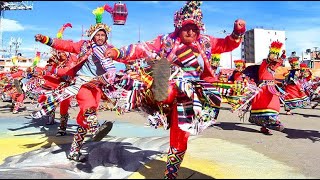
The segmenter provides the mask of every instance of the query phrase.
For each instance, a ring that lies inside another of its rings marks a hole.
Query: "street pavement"
[[[68,124],[68,135],[63,137],[54,137],[59,125],[59,111],[56,112],[56,125],[45,125],[45,121],[31,119],[28,115],[35,107],[27,101],[27,110],[18,114],[12,114],[9,107],[10,103],[0,102],[0,178],[30,178],[34,179],[43,178],[53,179],[58,178],[96,178],[107,179],[111,178],[126,179],[151,179],[162,178],[166,163],[166,155],[169,145],[169,131],[162,129],[155,129],[145,126],[146,118],[141,112],[131,112],[119,116],[112,112],[103,111],[99,113],[99,122],[106,120],[115,121],[112,131],[100,142],[90,142],[88,135],[82,151],[86,157],[86,161],[81,163],[70,161],[66,158],[69,150],[76,127],[75,118],[77,114],[78,107],[70,109],[71,119]],[[283,132],[273,131],[273,136],[264,135],[259,132],[260,127],[253,125],[247,121],[248,113],[244,121],[240,121],[236,113],[230,113],[228,105],[224,104],[219,115],[218,123],[215,127],[211,127],[199,135],[190,137],[187,151],[179,173],[179,179],[192,179],[235,178],[240,179],[244,178],[299,179],[320,178],[319,164],[320,160],[319,152],[320,146],[320,107],[313,109],[309,108],[293,110],[294,115],[285,115],[282,107],[280,118],[286,128]]]

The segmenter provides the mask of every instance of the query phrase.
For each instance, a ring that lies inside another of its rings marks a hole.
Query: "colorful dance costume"
[[[259,68],[258,75],[258,87],[261,88],[260,92],[256,95],[252,101],[252,105],[250,113],[249,122],[254,123],[262,127],[261,132],[265,134],[271,134],[271,131],[266,128],[273,128],[277,130],[282,131],[284,128],[279,119],[280,105],[280,98],[279,100],[280,92],[277,90],[274,76],[276,68],[282,65],[283,61],[279,55],[281,48],[283,44],[280,42],[276,41],[271,43],[270,51],[267,59],[263,59],[263,60]]]
[[[213,123],[218,115],[221,99],[220,94],[212,84],[218,79],[214,74],[210,64],[211,54],[218,54],[231,51],[239,46],[245,30],[244,26],[240,29],[234,29],[233,34],[224,38],[215,38],[211,36],[200,34],[200,30],[203,30],[204,25],[202,22],[202,12],[200,8],[201,2],[193,1],[189,1],[181,10],[176,12],[174,19],[174,25],[176,29],[173,33],[159,36],[152,41],[145,43],[146,47],[143,47],[139,44],[133,44],[120,48],[118,53],[120,61],[126,63],[137,58],[147,57],[146,48],[150,52],[158,54],[182,70],[174,76],[170,82],[167,99],[162,102],[164,104],[169,104],[171,111],[169,115],[170,123],[170,147],[168,153],[167,168],[165,172],[165,178],[173,179],[177,177],[178,170],[183,160],[187,148],[187,144],[190,134],[198,134]],[[198,27],[199,31],[197,41],[187,45],[182,42],[179,36],[179,30],[189,23],[194,24]]]
[[[286,93],[283,100],[284,100],[284,106],[286,112],[287,110],[287,114],[291,114],[290,110],[298,108],[302,108],[310,104],[310,98],[306,95],[305,91],[300,82],[300,64],[298,59],[294,57],[289,57],[289,62],[291,66],[291,70],[289,70],[289,73],[285,76],[284,85],[284,90]]]
[[[319,77],[317,78],[313,77],[312,71],[311,70],[308,66],[307,64],[301,63],[300,66],[301,75],[300,80],[302,87],[303,87],[306,94],[310,99],[310,101],[312,101],[315,103],[311,105],[311,108],[314,109],[319,104],[320,100],[320,86]]]
[[[70,152],[68,159],[77,161],[81,160],[81,155],[80,150],[83,144],[84,138],[87,133],[93,134],[93,141],[100,141],[111,129],[113,123],[105,121],[100,127],[97,117],[97,113],[102,93],[101,86],[108,83],[112,84],[116,73],[116,69],[111,59],[104,57],[104,52],[108,49],[114,47],[107,43],[107,36],[103,45],[98,45],[94,40],[96,34],[102,31],[107,35],[111,30],[107,25],[102,23],[102,15],[104,11],[103,7],[99,7],[92,12],[96,17],[96,24],[91,26],[87,34],[90,40],[83,40],[76,42],[55,38],[53,39],[46,36],[41,40],[41,42],[55,49],[78,54],[78,63],[69,69],[64,75],[75,76],[75,84],[72,85],[65,88],[56,96],[50,96],[46,102],[55,106],[62,101],[76,95],[76,97],[80,110],[76,119],[78,124],[77,132],[74,137]],[[46,113],[45,111],[41,111],[41,113]]]

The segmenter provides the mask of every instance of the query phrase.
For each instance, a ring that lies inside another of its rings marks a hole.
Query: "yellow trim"
[[[307,98],[307,96],[302,96],[304,97],[290,99],[284,101],[287,102],[293,101],[300,100]]]
[[[262,110],[251,110],[252,113],[267,112],[271,112],[280,113],[278,111],[270,109],[264,109]]]
[[[191,49],[188,50],[178,56],[178,58],[180,58],[184,56],[192,51]]]
[[[118,59],[120,55],[120,51],[116,48],[111,48],[117,51],[117,53],[118,53],[116,58]]]
[[[46,45],[49,41],[49,37],[48,36],[44,36],[47,38],[45,42]]]

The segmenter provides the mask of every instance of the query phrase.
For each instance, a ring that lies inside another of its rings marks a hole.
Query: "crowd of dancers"
[[[35,35],[35,40],[52,48],[52,53],[45,67],[39,67],[40,53],[34,59],[34,63],[24,71],[20,69],[17,60],[13,59],[14,66],[9,71],[0,74],[1,95],[3,101],[11,101],[13,108],[12,113],[16,114],[23,111],[24,101],[28,98],[37,104],[38,110],[29,115],[36,119],[42,120],[46,116],[48,126],[55,123],[56,108],[60,105],[60,125],[56,132],[56,136],[65,136],[67,132],[67,127],[71,102],[76,101],[79,109],[76,119],[78,126],[72,143],[67,158],[74,161],[83,161],[81,150],[86,135],[91,133],[93,141],[99,141],[109,133],[113,125],[109,120],[99,125],[98,114],[108,110],[121,114],[142,107],[149,115],[146,120],[150,126],[157,128],[162,127],[170,130],[170,145],[167,158],[167,167],[164,174],[165,178],[172,179],[177,177],[180,166],[186,153],[189,136],[198,134],[219,121],[219,112],[222,103],[229,103],[232,112],[237,112],[242,119],[245,113],[250,113],[248,121],[261,127],[261,134],[272,135],[271,129],[282,131],[285,127],[279,119],[279,112],[282,104],[287,115],[292,115],[295,108],[303,108],[310,105],[314,110],[320,101],[319,77],[313,76],[311,69],[305,64],[301,63],[297,57],[287,57],[282,47],[282,42],[276,41],[271,43],[269,52],[259,65],[246,66],[245,60],[234,60],[235,68],[231,76],[222,73],[220,66],[220,54],[238,48],[246,30],[246,24],[244,20],[239,19],[234,22],[233,33],[223,38],[216,38],[212,36],[201,34],[204,29],[202,12],[200,8],[201,2],[195,1],[188,1],[174,16],[174,31],[164,35],[160,35],[153,40],[121,47],[115,47],[108,43],[108,35],[111,31],[110,27],[102,22],[103,5],[93,11],[96,21],[87,32],[88,40],[82,40],[78,42],[63,39],[63,32],[68,27],[73,28],[70,23],[64,24],[60,29],[55,39],[41,34]],[[156,93],[151,89],[157,78],[152,72],[157,61],[168,61],[171,67],[167,69],[171,75],[167,80],[167,97],[161,100],[153,98]],[[284,61],[289,61],[291,68],[282,80],[275,79],[276,68],[284,65]],[[126,64],[126,70],[117,71],[114,61]]]

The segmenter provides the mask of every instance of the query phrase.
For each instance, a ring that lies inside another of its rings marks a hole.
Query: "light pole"
[[[138,36],[139,40],[138,41],[140,44],[140,25],[139,23]]]
[[[112,31],[111,31],[110,30],[109,41],[110,39],[110,44],[112,44]],[[111,23],[110,28],[112,30],[112,24]]]
[[[318,47],[314,47],[314,52],[315,56],[313,56],[312,60],[313,58],[312,67],[313,68],[315,64],[315,59],[316,61],[318,54],[318,50],[317,52]]]
[[[22,44],[22,40],[19,36],[19,38],[15,38],[11,37],[11,39],[9,43],[10,51],[10,55],[12,51],[10,50],[13,48],[14,48],[14,52],[15,54],[13,55],[17,56],[18,52],[18,50],[21,44]]]
[[[232,61],[233,63],[232,58],[232,51],[230,51],[230,67],[232,70]],[[222,32],[217,32],[219,33],[227,35],[227,36],[231,34],[232,33],[229,33],[225,30],[220,31]]]

